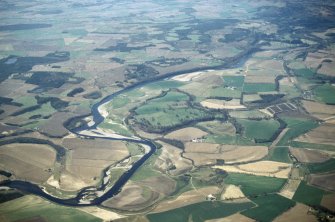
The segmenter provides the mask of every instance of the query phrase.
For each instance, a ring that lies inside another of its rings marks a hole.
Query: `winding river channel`
[[[149,140],[143,139],[122,138],[116,137],[103,137],[104,139],[117,140],[141,144],[150,147],[150,151],[143,155],[141,159],[134,163],[129,170],[124,173],[114,184],[113,186],[109,188],[102,184],[99,188],[89,187],[82,189],[74,198],[64,199],[58,198],[47,193],[44,189],[37,185],[26,181],[14,180],[8,180],[0,185],[17,189],[25,192],[34,194],[61,205],[70,206],[87,206],[98,205],[110,198],[111,198],[120,192],[122,188],[136,171],[156,150],[155,144]],[[93,138],[102,138],[98,136],[92,136],[82,135],[80,132],[84,130],[92,130],[96,129],[98,125],[104,121],[104,118],[99,111],[99,107],[111,102],[115,97],[134,89],[142,87],[147,84],[175,76],[200,71],[219,70],[231,68],[241,67],[250,56],[257,50],[254,48],[248,50],[242,55],[238,56],[230,61],[229,61],[224,65],[213,67],[206,67],[174,72],[160,76],[154,79],[135,84],[107,96],[97,103],[92,106],[92,113],[94,124],[90,126],[86,124],[74,130],[69,130],[73,133],[79,136],[83,136]],[[105,192],[103,194],[89,201],[83,201],[83,198],[93,190]]]

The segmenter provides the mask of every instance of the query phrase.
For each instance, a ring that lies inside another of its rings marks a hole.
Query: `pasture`
[[[204,202],[193,204],[183,207],[168,211],[159,213],[152,214],[148,214],[147,217],[150,222],[172,221],[177,222],[184,222],[189,220],[191,217],[193,222],[201,222],[206,220],[215,219],[226,217],[254,206],[254,204],[249,202],[235,203],[224,203],[219,201],[215,202],[206,201]]]
[[[243,212],[241,214],[254,219],[257,221],[271,221],[275,218],[280,215],[284,212],[295,206],[295,202],[279,195],[277,194],[273,194],[269,195],[259,197],[250,199],[258,205],[258,206],[254,208],[249,209]]]
[[[252,197],[271,193],[278,192],[283,186],[286,181],[286,179],[277,178],[271,177],[257,176],[245,174],[235,173],[230,173],[225,180],[224,180],[226,184],[232,184],[240,187],[242,191],[246,196],[250,196]]]

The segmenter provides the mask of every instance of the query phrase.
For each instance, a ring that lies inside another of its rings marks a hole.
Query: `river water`
[[[87,206],[98,205],[110,198],[111,198],[120,192],[122,188],[141,165],[156,151],[156,147],[153,142],[144,139],[138,140],[127,138],[116,138],[110,137],[103,139],[117,140],[142,144],[150,147],[150,151],[147,153],[139,160],[115,182],[115,184],[100,196],[88,202],[81,201],[85,195],[93,189],[98,191],[102,191],[106,188],[103,184],[100,188],[88,187],[81,190],[76,197],[68,199],[61,199],[53,196],[44,191],[42,188],[35,184],[25,181],[13,180],[15,181],[6,181],[0,185],[12,188],[18,189],[18,190],[34,194],[56,203],[67,206]],[[117,96],[150,83],[175,76],[200,71],[204,71],[216,69],[216,70],[226,68],[234,68],[241,67],[245,62],[256,50],[252,50],[235,60],[229,65],[224,65],[213,67],[196,68],[190,70],[173,72],[162,76],[160,76],[153,80],[144,81],[125,88],[119,91],[109,95],[97,103],[92,106],[92,113],[94,124],[90,126],[84,125],[70,132],[80,136],[80,132],[83,130],[94,130],[98,125],[104,121],[104,118],[99,111],[99,107],[113,100]],[[91,138],[95,138],[94,136],[90,136]]]

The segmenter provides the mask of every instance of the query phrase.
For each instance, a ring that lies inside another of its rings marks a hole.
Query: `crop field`
[[[234,136],[236,132],[235,128],[234,127],[231,123],[227,122],[217,121],[204,121],[206,122],[201,122],[196,125],[205,131],[211,133],[211,134],[224,135]]]
[[[287,147],[276,147],[269,150],[269,154],[267,158],[272,161],[282,162],[286,163],[290,163],[291,161],[291,160],[288,153],[289,152],[289,148]]]
[[[313,173],[323,173],[327,172],[334,171],[335,163],[335,159],[333,158],[332,158],[325,162],[319,163],[308,164],[307,166],[310,172]]]
[[[295,206],[295,202],[279,195],[277,194],[270,194],[272,195],[263,196],[250,199],[258,205],[257,207],[249,209],[241,213],[246,216],[254,219],[258,221],[271,221],[275,218],[280,215],[284,212]]]
[[[322,85],[315,88],[314,91],[315,96],[318,101],[325,103],[329,105],[331,105],[335,104],[335,88],[334,86],[329,84],[324,84],[326,85]]]
[[[335,125],[331,123],[324,123],[318,127],[297,138],[296,141],[311,143],[320,144],[327,144],[332,145],[335,143],[335,139],[333,135],[335,134]]]
[[[256,175],[261,176],[265,176],[279,178],[288,178],[291,170],[291,165],[286,163],[275,162],[271,161],[257,161],[259,162],[245,164],[235,165],[229,166],[231,165],[217,166],[213,167],[216,168],[221,169],[227,172],[246,174]]]
[[[311,174],[309,178],[309,182],[310,184],[324,189],[330,191],[335,191],[335,173],[329,173],[327,174]]]
[[[241,124],[244,130],[243,129],[243,134],[245,137],[257,140],[268,141],[270,140],[279,127],[279,122],[278,122],[274,120],[252,120],[238,119],[237,121]]]
[[[303,100],[303,107],[313,116],[320,119],[326,119],[334,115],[335,113],[335,108],[331,105],[327,105],[322,103],[305,100]]]
[[[213,202],[208,201],[194,204],[168,211],[160,213],[146,215],[150,222],[161,221],[172,221],[181,222],[188,221],[189,218],[196,222],[200,222],[206,220],[221,218],[231,215],[254,206],[255,205],[249,202],[241,203],[233,203]]]
[[[298,148],[302,148],[314,150],[319,150],[323,152],[327,153],[331,155],[333,155],[335,150],[335,146],[334,145],[324,144],[317,144],[301,142],[296,141],[292,141],[291,144],[294,147]]]
[[[323,207],[334,210],[335,172],[335,52],[334,47],[335,13],[333,1],[252,1],[182,1],[178,0],[160,1],[149,0],[143,1],[58,1],[54,4],[46,4],[42,0],[26,1],[0,1],[0,33],[0,145],[0,164],[0,181],[15,180],[30,182],[44,188],[41,190],[61,198],[69,198],[80,194],[79,206],[105,193],[100,190],[117,184],[117,190],[101,204],[87,208],[63,207],[27,193],[17,199],[23,187],[14,192],[0,191],[0,221],[26,222],[37,221],[199,221],[291,221],[320,220],[330,214]],[[311,214],[305,213],[311,205],[319,208]],[[127,172],[133,172],[131,177],[120,177]],[[146,154],[145,158],[139,167],[136,163]],[[211,193],[217,200],[207,201]],[[150,142],[157,147],[150,152]],[[14,144],[5,144],[8,139]]]
[[[321,203],[322,206],[325,207],[330,210],[334,211],[335,209],[335,205],[333,204],[335,200],[335,194],[333,193],[331,194],[327,194],[323,196]]]
[[[56,151],[51,147],[47,145],[37,144],[32,144],[15,143],[11,144],[0,146],[0,168],[8,172],[13,172],[16,178],[33,181],[36,183],[42,183],[46,181],[51,175],[53,170],[56,159]],[[29,152],[26,151],[29,150]]]
[[[184,156],[188,158],[193,160],[195,165],[201,165],[216,164],[218,160],[222,160],[226,163],[238,163],[258,160],[261,159],[267,155],[268,151],[267,147],[263,146],[243,146],[229,145],[225,145],[206,143],[185,143],[185,151]]]
[[[317,150],[313,150],[298,148],[294,148],[290,147],[290,152],[292,155],[296,157],[299,162],[308,163],[321,163],[326,161],[330,159],[330,156],[327,154],[323,152]]]
[[[173,128],[177,126],[181,126],[189,122],[193,122],[213,117],[214,115],[201,109],[190,107],[188,103],[189,99],[189,96],[181,92],[169,91],[164,95],[155,99],[151,100],[144,105],[137,108],[135,112],[134,118],[136,123],[137,124],[146,131],[153,132],[161,132],[165,130]]]
[[[159,171],[166,172],[169,174],[176,176],[176,175],[180,175],[192,169],[192,162],[189,160],[181,157],[182,150],[181,149],[162,142],[159,143],[163,145],[163,149],[160,155],[155,162],[155,168],[159,170]]]
[[[268,92],[276,91],[275,90],[275,84],[269,83],[245,83],[243,88],[243,92],[248,93]]]
[[[239,187],[234,185],[229,185],[225,187],[223,193],[222,191],[221,198],[222,200],[226,200],[235,199],[244,198],[245,196]]]
[[[240,187],[243,193],[247,196],[256,196],[265,194],[272,193],[279,191],[283,186],[286,181],[285,179],[269,177],[260,176],[248,175],[249,174],[230,173],[226,179],[225,178],[225,183],[228,184],[232,184]]]
[[[202,138],[202,137],[207,135],[208,134],[200,129],[192,127],[186,127],[188,128],[183,128],[172,132],[166,135],[165,134],[165,138],[171,139],[178,140],[186,142],[191,141],[194,139]]]
[[[151,190],[149,188],[131,183],[127,183],[124,187],[121,192],[117,194],[114,198],[108,200],[102,203],[103,206],[109,208],[132,211],[141,210],[151,205],[156,202],[159,198],[159,193]]]
[[[231,117],[239,119],[258,118],[262,118],[269,117],[269,116],[262,112],[258,110],[249,110],[247,111],[230,111],[229,114]]]
[[[106,140],[102,139],[96,139],[92,140],[88,139],[68,138],[63,141],[63,145],[71,150],[70,155],[66,163],[66,167],[67,171],[75,177],[82,181],[81,186],[90,185],[95,185],[99,180],[102,171],[108,166],[127,157],[129,154],[127,147],[123,142]],[[69,189],[70,184],[66,185],[66,182],[61,180],[61,187],[64,182],[64,190],[65,188]],[[71,187],[75,188],[74,186]]]
[[[98,222],[102,220],[89,214],[73,208],[60,206],[49,202],[41,198],[32,195],[28,195],[5,203],[0,204],[0,212],[1,216],[4,220],[9,222],[20,221],[36,221],[57,222],[61,220],[64,221],[69,221]]]
[[[155,209],[154,210],[155,213],[169,211],[167,210],[172,210],[177,208],[186,206],[191,204],[203,202],[209,194],[216,194],[220,192],[219,188],[215,186],[207,186],[209,187],[197,188],[196,190],[192,190],[184,192],[179,195],[175,198],[165,200],[159,203]]]
[[[316,217],[312,214],[308,213],[310,207],[300,203],[297,203],[296,205],[281,215],[275,218],[274,222],[278,222],[295,221],[303,221],[316,222],[318,221]]]
[[[289,199],[292,199],[301,182],[296,176],[293,176],[295,168],[292,170],[292,174],[290,178],[292,178],[293,179],[288,179],[286,183],[279,193],[280,195]]]
[[[326,194],[326,192],[325,191],[320,189],[313,186],[307,185],[306,182],[301,182],[293,197],[293,200],[309,205],[320,205],[321,202],[324,194]]]
[[[238,99],[233,99],[229,101],[220,100],[216,99],[208,99],[201,101],[200,105],[201,104],[204,107],[211,109],[226,109],[230,110],[241,109],[247,108],[245,106],[240,104],[240,100]]]
[[[278,146],[287,145],[291,141],[302,134],[303,134],[314,128],[318,126],[318,123],[315,121],[308,119],[299,118],[285,117],[286,118],[282,118],[287,124],[287,128],[290,128],[277,144]]]
[[[232,135],[234,136],[228,135],[226,135],[222,134],[224,135],[209,135],[205,137],[204,142],[209,143],[225,144],[230,145],[236,145],[247,146],[251,146],[256,145],[255,141],[248,138],[246,138],[240,135]]]

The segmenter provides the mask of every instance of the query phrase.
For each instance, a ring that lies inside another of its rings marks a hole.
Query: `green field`
[[[289,158],[288,151],[289,151],[288,147],[277,147],[270,149],[268,156],[268,160],[274,161],[287,163],[291,163],[291,159]]]
[[[164,81],[159,81],[148,84],[144,87],[153,90],[166,90],[172,88],[177,88],[183,86],[184,84],[183,82],[171,80],[162,80]]]
[[[239,119],[236,121],[241,124],[244,129],[243,134],[245,137],[257,140],[270,140],[279,127],[280,125],[278,121],[272,119],[268,120],[255,120]]]
[[[112,108],[115,109],[123,107],[129,103],[130,101],[130,99],[129,98],[122,95],[118,95],[120,96],[115,97],[111,103],[109,103]]]
[[[323,84],[325,85],[321,85],[315,88],[313,91],[315,95],[316,99],[322,102],[329,104],[335,104],[335,86],[328,84]]]
[[[243,85],[245,76],[225,76],[221,78],[224,80],[224,85],[227,86],[231,87],[235,87],[239,89],[241,89]]]
[[[132,175],[131,180],[136,181],[138,181],[146,179],[150,177],[156,176],[160,176],[162,175],[161,172],[155,170],[153,167],[156,160],[162,152],[161,149],[157,149],[155,153],[147,160],[146,161],[139,169],[137,169],[133,176]]]
[[[209,96],[212,97],[225,97],[240,98],[241,96],[241,91],[237,89],[232,89],[221,86],[219,87],[211,88],[209,92]]]
[[[308,78],[313,77],[315,74],[316,73],[312,70],[305,68],[303,69],[296,69],[294,70],[294,74],[297,76]]]
[[[247,93],[251,93],[266,92],[275,91],[276,89],[276,87],[274,83],[245,83],[243,88],[243,92]]]
[[[291,144],[292,147],[303,148],[313,149],[317,150],[334,151],[335,151],[335,147],[334,145],[324,144],[317,144],[304,142],[296,141],[292,141]]]
[[[261,222],[271,221],[275,218],[294,206],[295,202],[277,194],[270,194],[272,195],[263,196],[250,199],[258,205],[257,207],[249,209],[243,212],[241,213],[246,216],[254,219],[257,221],[263,221]]]
[[[243,210],[248,209],[254,206],[254,204],[250,202],[242,203],[223,203],[218,201],[214,202],[207,201],[190,205],[172,210],[160,213],[146,215],[150,222],[161,222],[165,221],[182,222],[189,221],[198,222],[202,222],[206,220],[221,218],[226,217],[233,214]]]
[[[257,110],[248,110],[246,111],[230,111],[229,113],[231,117],[244,119],[251,118],[264,118],[268,116],[262,112],[261,112]]]
[[[293,200],[309,205],[319,205],[321,201],[323,196],[326,192],[325,191],[315,187],[307,185],[306,182],[302,181],[300,184],[293,197]]]
[[[333,158],[327,161],[322,163],[318,163],[308,164],[307,167],[311,173],[315,174],[316,173],[323,173],[333,171],[335,171],[335,159]]]
[[[245,138],[239,135],[229,136],[231,135],[219,135],[215,134],[217,135],[211,135],[205,136],[205,142],[210,143],[222,144],[241,145],[255,145],[255,142],[252,140],[248,138]]]
[[[184,124],[210,118],[216,115],[203,109],[193,107],[191,99],[187,94],[181,92],[175,91],[170,91],[157,98],[149,100],[143,105],[135,109],[135,113],[134,118],[137,124],[141,127],[146,131],[151,132],[162,132],[165,130],[184,125]]]
[[[261,195],[269,193],[273,193],[279,191],[286,181],[285,179],[271,177],[257,176],[244,174],[232,173],[231,173],[226,177],[225,182],[227,184],[232,184],[238,186],[240,186],[243,193],[247,196],[254,196]]]
[[[318,126],[318,124],[315,120],[302,118],[284,117],[280,118],[287,123],[287,128],[289,128],[289,129],[286,133],[281,139],[278,143],[277,145],[280,146],[288,145],[291,141],[293,139],[301,135]]]
[[[102,220],[89,214],[74,208],[66,207],[53,204],[38,197],[32,195],[28,195],[17,199],[0,204],[0,215],[4,218],[4,221],[12,222],[20,220],[33,221],[42,221],[53,222],[65,221],[74,222],[80,221],[81,222],[98,222]]]

